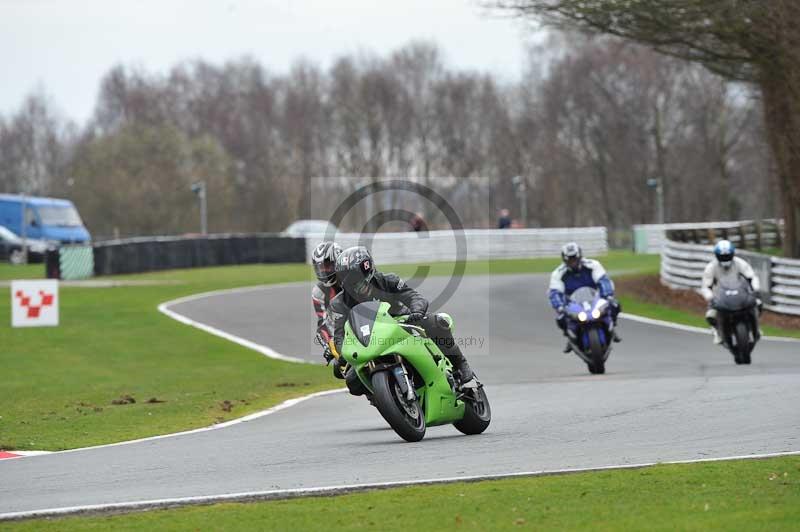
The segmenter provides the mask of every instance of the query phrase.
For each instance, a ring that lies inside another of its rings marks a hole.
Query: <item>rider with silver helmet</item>
[[[735,247],[729,240],[721,240],[715,245],[714,250],[715,259],[711,260],[705,269],[702,277],[701,294],[710,305],[706,313],[706,319],[712,329],[714,344],[721,344],[722,340],[718,327],[714,288],[726,281],[735,282],[740,276],[748,280],[753,291],[757,293],[760,289],[760,281],[750,264],[743,259],[735,256]],[[758,310],[762,308],[762,303],[758,299]]]
[[[334,358],[329,346],[329,342],[333,337],[332,324],[328,317],[330,302],[341,290],[337,280],[335,271],[336,261],[342,251],[341,246],[331,241],[325,241],[317,245],[312,254],[311,261],[318,282],[312,289],[312,303],[317,320],[316,340],[324,349],[323,356],[327,362],[331,362]]]
[[[580,246],[573,241],[564,245],[561,250],[562,264],[552,271],[548,295],[551,305],[556,312],[556,323],[566,336],[566,315],[565,310],[568,298],[572,293],[580,288],[589,287],[599,291],[600,296],[608,300],[615,326],[621,307],[614,297],[614,286],[600,262],[595,260],[584,258]],[[621,338],[614,329],[613,342],[620,342]],[[567,353],[571,351],[571,346],[568,342],[563,352]]]
[[[344,328],[351,309],[355,306],[366,301],[379,300],[391,304],[390,311],[391,316],[408,315],[408,322],[421,326],[451,362],[459,374],[461,382],[465,383],[473,379],[474,375],[472,370],[452,335],[449,317],[443,314],[428,314],[428,301],[396,275],[391,273],[384,274],[377,270],[370,253],[366,247],[358,246],[345,249],[337,260],[336,271],[342,290],[331,302],[330,313],[333,319],[334,341],[336,348],[340,350],[344,339]],[[348,385],[353,393],[358,395],[350,385],[353,371],[348,376]]]

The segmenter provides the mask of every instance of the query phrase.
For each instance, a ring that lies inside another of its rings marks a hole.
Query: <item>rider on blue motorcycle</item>
[[[556,312],[556,323],[566,336],[567,324],[565,309],[568,297],[575,291],[583,287],[588,287],[598,290],[599,294],[608,301],[613,321],[615,326],[621,307],[614,297],[614,285],[599,261],[583,258],[582,251],[578,243],[570,242],[562,247],[561,255],[563,263],[552,272],[548,295],[552,307]],[[613,342],[620,342],[621,338],[614,328]],[[572,350],[569,341],[563,352],[568,353]]]

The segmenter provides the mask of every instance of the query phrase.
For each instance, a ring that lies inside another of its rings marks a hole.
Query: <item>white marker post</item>
[[[59,322],[59,307],[58,280],[41,280],[33,281],[11,281],[12,327],[58,326]]]

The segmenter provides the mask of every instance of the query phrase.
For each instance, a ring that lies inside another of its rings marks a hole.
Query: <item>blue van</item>
[[[0,194],[0,225],[4,226],[17,235],[22,235],[22,207],[24,201],[26,208],[25,218],[26,222],[25,238],[64,243],[87,243],[91,241],[91,237],[72,202],[68,200],[42,197]]]

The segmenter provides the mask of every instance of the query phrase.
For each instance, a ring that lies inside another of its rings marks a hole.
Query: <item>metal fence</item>
[[[633,226],[634,238],[634,249],[636,253],[658,253],[668,240],[679,242],[696,243],[702,244],[715,242],[720,239],[729,239],[741,249],[752,249],[759,250],[772,247],[779,248],[782,244],[783,221],[768,218],[767,220],[751,220],[726,222],[687,223],[665,224],[646,224]]]
[[[365,233],[339,233],[335,235],[336,241],[345,248],[350,246],[363,245],[369,248],[376,260],[383,264],[422,263],[445,261],[453,261],[458,259],[473,260],[547,257],[558,256],[564,243],[574,241],[581,245],[586,255],[603,255],[609,250],[606,227],[587,227],[583,228],[518,229],[499,230],[491,229],[473,229],[461,231],[441,231],[363,234]],[[306,242],[306,261],[310,262],[312,250],[326,235],[309,235]]]
[[[763,299],[767,308],[775,312],[800,316],[800,260],[776,257],[739,250],[737,254],[749,262],[753,267],[761,282]],[[660,275],[662,283],[673,288],[700,290],[703,272],[708,262],[714,259],[713,246],[709,245],[681,243],[667,240],[662,249]]]

